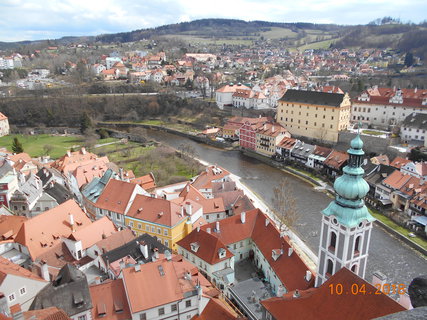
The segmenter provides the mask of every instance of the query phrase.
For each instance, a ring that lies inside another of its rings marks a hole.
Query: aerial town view
[[[175,0],[156,1],[0,0],[0,320],[302,320],[427,319],[427,8],[422,1],[367,1],[305,0],[294,4],[278,0],[193,1]]]

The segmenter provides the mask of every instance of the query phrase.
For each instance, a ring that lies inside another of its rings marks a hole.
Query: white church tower
[[[366,267],[372,226],[373,218],[366,207],[363,199],[369,190],[369,186],[363,178],[364,171],[361,167],[364,157],[363,142],[358,134],[357,137],[351,141],[351,147],[347,152],[349,155],[348,165],[343,169],[343,175],[335,180],[334,187],[336,193],[336,197],[323,212],[320,243],[318,255],[319,259],[316,283],[316,288],[323,283],[332,275],[343,267],[346,267],[364,279]]]

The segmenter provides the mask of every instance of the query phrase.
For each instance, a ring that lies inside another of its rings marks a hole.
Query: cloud
[[[73,35],[95,35],[103,33],[110,33],[121,32],[204,18],[228,18],[248,20],[260,20],[280,22],[308,22],[321,23],[328,22],[340,24],[364,24],[377,18],[385,16],[391,16],[406,21],[419,22],[427,17],[424,1],[418,0],[399,1],[395,0],[322,0],[289,1],[279,0],[175,0],[149,0],[143,1],[123,0],[3,0],[0,3],[0,11],[2,15],[0,22],[0,41],[10,41],[44,39]]]

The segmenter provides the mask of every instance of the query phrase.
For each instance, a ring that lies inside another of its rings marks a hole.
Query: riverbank
[[[310,184],[316,191],[323,192],[330,198],[335,198],[335,193],[332,187],[326,182],[300,169],[291,168],[269,158],[254,152],[247,150],[240,150],[244,155],[257,160],[269,166],[280,170]],[[427,241],[424,240],[418,236],[419,243],[414,242],[408,235],[409,231],[405,235],[401,231],[401,227],[397,226],[392,220],[382,214],[379,218],[377,215],[377,225],[394,237],[404,242],[425,257],[427,256]],[[223,143],[200,137],[184,132],[156,125],[148,124],[115,123],[110,123],[110,125],[125,128],[131,126],[166,132],[175,135],[188,138],[199,143],[201,143],[227,150],[232,149],[226,147]]]

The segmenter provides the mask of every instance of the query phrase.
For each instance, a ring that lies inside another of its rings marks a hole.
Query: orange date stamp
[[[404,284],[391,284],[387,283],[381,284],[374,284],[375,290],[368,288],[367,289],[365,284],[360,284],[354,283],[350,285],[341,284],[340,282],[335,284],[329,284],[330,294],[333,295],[377,295],[384,294],[388,295],[391,294],[395,294],[404,295],[407,291],[407,286]]]

